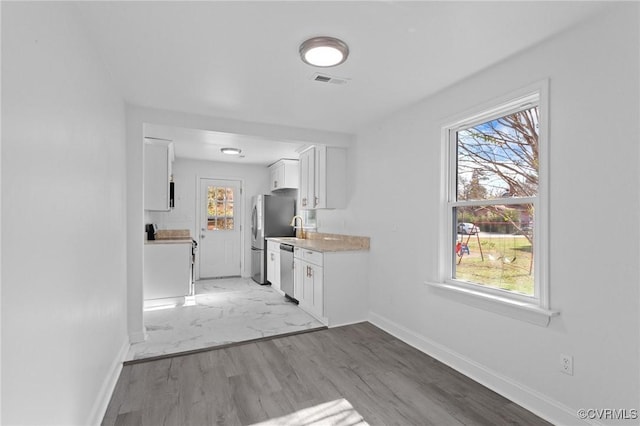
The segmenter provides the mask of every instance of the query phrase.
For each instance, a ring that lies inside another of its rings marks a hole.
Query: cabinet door
[[[336,147],[316,146],[315,157],[314,192],[315,196],[313,202],[314,208],[320,209],[331,208],[342,208],[346,207],[347,201],[347,163],[346,150],[342,148]]]
[[[275,191],[284,187],[284,164],[280,163],[276,163],[270,167],[270,187],[271,191]]]
[[[299,172],[300,176],[300,184],[299,191],[300,207],[303,209],[314,209],[315,189],[315,148],[311,147],[300,154],[300,168]]]
[[[314,312],[317,316],[322,317],[324,316],[324,271],[322,267],[318,267],[316,266],[314,271],[315,275],[314,284]]]
[[[326,155],[327,151],[326,146],[318,146],[315,150],[314,165],[315,163],[314,172],[314,193],[313,204],[314,208],[327,208],[326,197],[327,188],[326,187],[326,164],[327,166]]]
[[[144,149],[144,209],[154,211],[169,211],[170,207],[169,203],[171,163],[171,145],[161,141],[152,141],[145,140]]]
[[[312,264],[308,264],[308,275],[306,282],[305,299],[307,302],[307,306],[311,313],[319,317],[323,317],[323,268]]]
[[[323,316],[323,268],[300,259],[295,259],[296,263],[296,278],[299,285],[299,296],[295,296],[299,303],[300,307],[319,318]]]
[[[280,255],[280,250],[273,252],[273,268],[274,270],[273,279],[269,281],[272,283],[272,287],[278,290],[282,289],[281,288],[280,277],[281,269],[280,260],[281,262]]]
[[[304,261],[303,265],[304,269],[303,270],[302,301],[300,301],[300,305],[307,310],[311,311],[313,306],[313,278],[312,265]]]
[[[283,169],[284,173],[283,180],[285,188],[294,189],[299,189],[299,161],[295,160],[284,160],[284,167]]]
[[[304,274],[305,266],[306,262],[303,261],[297,258],[294,258],[294,292],[293,297],[302,305],[303,295]]]
[[[272,286],[276,276],[275,258],[275,254],[274,251],[268,249],[267,254],[267,281],[272,282]]]

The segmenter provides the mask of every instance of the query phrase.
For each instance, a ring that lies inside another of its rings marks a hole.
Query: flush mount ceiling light
[[[225,147],[220,150],[223,154],[230,155],[239,155],[241,154],[241,150],[237,148],[227,147]]]
[[[332,37],[315,37],[302,42],[299,51],[302,61],[310,65],[320,67],[330,67],[338,65],[344,62],[348,58],[349,50],[347,44],[340,40]]]

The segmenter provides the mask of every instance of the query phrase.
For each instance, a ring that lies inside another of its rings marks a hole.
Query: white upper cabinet
[[[172,172],[172,163],[174,159],[173,143],[169,141],[149,139],[145,139],[144,144],[144,206],[145,210],[158,211],[170,211],[170,183]]]
[[[315,147],[311,147],[300,153],[300,174],[299,193],[300,207],[303,209],[313,209],[314,207],[313,203],[315,195],[315,191],[314,187],[315,183]]]
[[[300,156],[300,187],[299,191],[300,205],[301,209],[326,209],[345,208],[347,203],[347,164],[346,149],[320,145],[311,147],[302,152]]]
[[[283,159],[269,166],[270,174],[270,191],[276,191],[284,189],[298,189],[299,181],[299,161],[297,160]]]

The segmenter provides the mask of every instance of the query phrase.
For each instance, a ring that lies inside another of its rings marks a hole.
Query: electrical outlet
[[[573,357],[570,355],[561,354],[561,360],[560,371],[568,375],[573,375]]]

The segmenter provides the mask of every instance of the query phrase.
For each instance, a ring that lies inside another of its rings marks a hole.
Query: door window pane
[[[234,214],[234,189],[229,187],[208,186],[208,201],[207,206],[208,222],[207,226],[208,230],[234,230],[234,222],[233,218]]]

